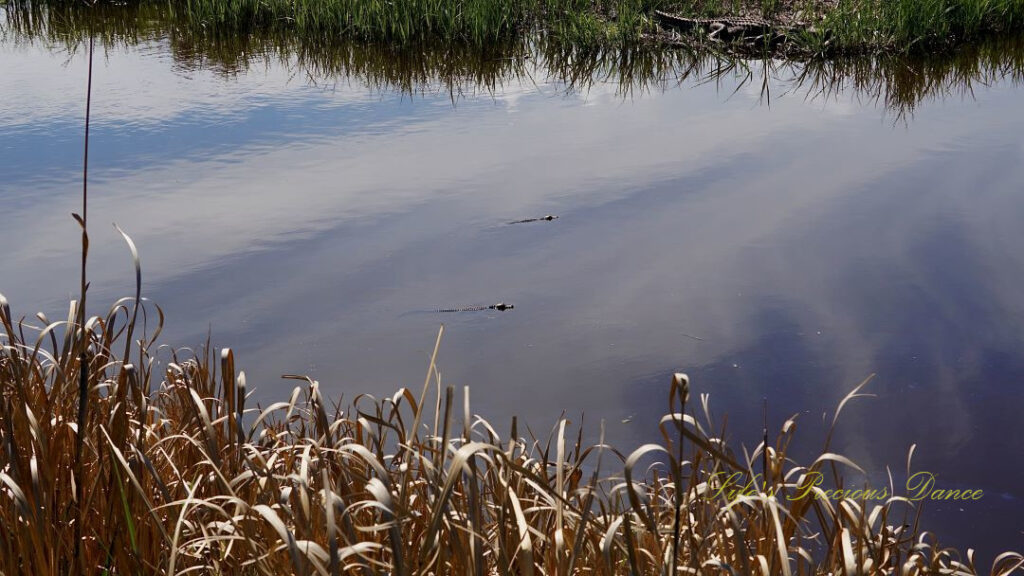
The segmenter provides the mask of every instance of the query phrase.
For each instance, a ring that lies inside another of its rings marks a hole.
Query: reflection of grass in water
[[[785,84],[788,92],[828,98],[844,93],[879,101],[899,116],[911,112],[923,100],[970,93],[974,85],[985,85],[1007,77],[1016,83],[1024,78],[1024,37],[985,42],[930,56],[916,55],[836,58],[789,62],[746,60],[706,51],[646,46],[625,49],[583,48],[552,41],[543,35],[519,36],[478,47],[458,42],[438,42],[401,46],[370,42],[350,42],[298,37],[283,28],[244,34],[215,30],[198,30],[179,24],[179,17],[169,5],[142,3],[125,6],[99,5],[92,11],[70,6],[55,8],[18,4],[8,7],[2,34],[9,42],[42,41],[73,50],[92,28],[105,46],[132,45],[148,40],[165,39],[179,67],[206,68],[233,75],[256,63],[274,61],[289,66],[306,79],[317,83],[349,76],[379,90],[398,90],[409,94],[438,90],[452,95],[499,90],[505,83],[556,83],[569,90],[584,91],[596,83],[614,84],[623,96],[665,89],[686,82],[716,81],[728,92],[747,82]]]
[[[972,97],[976,86],[987,86],[999,81],[1008,81],[1018,84],[1024,81],[1024,36],[966,46],[954,52],[932,57],[920,56],[891,56],[812,61],[804,64],[791,82],[810,96],[832,97],[850,91],[861,97],[880,102],[888,109],[902,115],[912,113],[922,101],[953,97]]]
[[[87,323],[88,416],[82,428],[86,446],[77,481],[83,485],[81,562],[111,573],[322,574],[573,574],[652,574],[731,569],[740,574],[838,573],[975,574],[973,561],[943,547],[917,523],[922,505],[899,499],[907,492],[898,485],[878,486],[869,498],[815,498],[816,490],[853,486],[862,475],[854,463],[829,451],[830,430],[819,457],[803,468],[786,454],[797,425],[787,420],[771,444],[766,431],[749,454],[724,442],[723,428],[712,421],[705,398],[692,402],[686,376],[676,375],[666,389],[670,413],[660,421],[662,441],[625,454],[600,444],[589,448],[566,420],[559,421],[547,437],[538,439],[512,421],[508,434],[471,415],[468,392],[458,400],[452,388],[442,389],[433,354],[422,390],[402,390],[382,402],[358,395],[346,410],[330,402],[310,379],[281,403],[252,408],[245,380],[227,349],[216,363],[209,345],[197,354],[181,351],[154,364],[155,336],[139,325],[134,346],[124,346],[134,297]],[[15,322],[6,301],[0,296],[0,471],[0,573],[60,574],[72,567],[72,533],[68,528],[74,447],[80,337],[74,304],[67,320],[42,329]],[[991,573],[1004,574],[1024,563],[1022,556],[1011,554],[999,558]]]

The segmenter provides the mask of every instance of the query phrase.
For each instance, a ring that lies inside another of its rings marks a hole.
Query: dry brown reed
[[[66,321],[16,319],[0,295],[0,574],[66,575],[74,564],[74,534],[81,530],[80,559],[87,574],[598,574],[977,574],[972,555],[940,547],[934,536],[919,529],[915,504],[894,494],[887,501],[797,497],[818,472],[838,487],[859,468],[830,449],[831,432],[818,459],[800,466],[787,453],[797,425],[789,419],[766,448],[762,442],[750,453],[735,452],[711,418],[707,394],[693,401],[687,376],[676,373],[667,389],[669,412],[659,423],[662,439],[625,454],[603,444],[584,446],[583,433],[560,420],[547,440],[524,437],[515,420],[506,434],[471,412],[468,391],[442,390],[433,359],[422,390],[401,389],[389,398],[356,397],[346,409],[326,399],[316,381],[304,378],[287,399],[264,408],[251,406],[251,393],[230,349],[171,352],[162,360],[153,352],[163,319],[159,308],[134,297],[121,300],[105,315],[78,325],[78,306],[72,301]],[[79,343],[87,348],[88,410],[84,427],[77,426]],[[1022,555],[1008,553],[997,558],[989,573],[1008,574],[1024,564]],[[756,489],[734,494],[720,489],[729,475],[756,480]],[[80,472],[76,472],[75,445],[80,438],[85,446]],[[863,383],[844,399],[836,413],[860,394]],[[85,500],[75,502],[78,485]]]

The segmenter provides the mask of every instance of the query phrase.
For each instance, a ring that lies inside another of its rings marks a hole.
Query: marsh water
[[[672,372],[688,372],[695,393],[709,393],[715,415],[728,414],[728,436],[751,448],[759,442],[764,398],[771,429],[798,414],[802,452],[821,448],[824,414],[870,373],[869,397],[846,406],[833,445],[885,484],[887,464],[899,478],[914,443],[914,469],[935,473],[938,487],[984,489],[980,502],[930,503],[924,518],[947,544],[975,548],[985,566],[997,551],[1024,548],[1024,154],[1024,42],[981,46],[941,57],[800,64],[699,58],[683,53],[572,54],[529,40],[485,51],[292,44],[276,38],[196,38],[145,14],[131,13],[93,23],[99,37],[92,106],[90,277],[94,313],[134,290],[130,253],[110,223],[124,227],[141,250],[145,295],[166,311],[165,344],[231,346],[262,404],[284,398],[295,385],[281,374],[310,374],[335,400],[421,387],[438,328],[446,325],[439,360],[443,383],[472,389],[473,410],[502,430],[516,414],[542,437],[562,413],[593,432],[604,419],[611,440],[624,448],[656,438]],[[70,213],[78,210],[86,59],[75,24],[28,21],[3,14],[0,54],[0,288],[18,315],[62,317],[77,288],[78,236]],[[437,309],[488,305],[514,303],[514,310],[437,313]],[[508,224],[551,214],[558,219]]]

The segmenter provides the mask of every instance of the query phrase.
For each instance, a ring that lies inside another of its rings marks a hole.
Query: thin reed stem
[[[88,164],[94,43],[94,37],[90,32],[89,40],[85,124],[83,154],[82,197],[82,211],[79,223],[82,229],[80,295],[79,300],[77,328],[79,335],[79,387],[75,466],[76,472],[75,493],[76,503],[74,551],[73,557],[80,574],[86,574],[87,570],[81,560],[82,526],[86,516],[83,512],[84,498],[83,450],[86,427],[89,375],[88,348],[89,339],[86,330],[87,257],[88,251],[87,217],[88,199]]]

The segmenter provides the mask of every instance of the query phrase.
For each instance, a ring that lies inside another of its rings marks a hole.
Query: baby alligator
[[[536,218],[531,218],[510,222],[508,224],[518,224],[535,222],[542,221],[551,221],[558,218],[558,216],[551,215],[547,215],[542,217]]]
[[[439,309],[434,311],[437,313],[466,312],[474,311],[493,310],[504,311],[513,309],[514,305],[501,302],[488,306],[477,306],[458,308]]]

